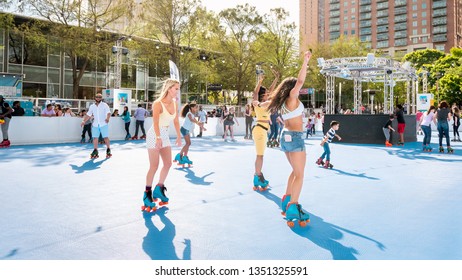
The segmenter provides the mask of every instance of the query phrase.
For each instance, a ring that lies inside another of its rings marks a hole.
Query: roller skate
[[[292,228],[296,224],[293,222],[298,221],[298,223],[301,227],[305,227],[309,222],[310,221],[310,217],[308,213],[304,210],[300,204],[294,203],[290,203],[287,208],[286,215],[287,225]]]
[[[325,165],[324,163],[324,168],[328,169],[327,168],[333,169],[332,168],[334,167],[332,166],[334,165],[330,164],[330,160],[326,160]]]
[[[444,149],[441,145],[439,148],[439,153],[444,153]]]
[[[130,134],[127,134],[125,138],[125,141],[130,140],[131,136]]]
[[[146,139],[146,135],[144,134],[139,138],[142,139]]]
[[[189,168],[190,167],[191,167],[193,163],[188,157],[189,156],[185,155],[178,161],[178,165],[180,165],[184,168],[187,163]]]
[[[142,207],[141,205],[141,210],[144,211],[149,212],[153,212],[157,210],[156,204],[153,200],[152,196],[152,192],[150,189],[149,191],[145,191],[143,197],[143,201],[144,205]]]
[[[175,157],[173,161],[174,162],[180,162],[181,160],[181,156],[179,152]]]
[[[269,187],[269,181],[267,181],[264,177],[262,172],[260,176],[256,174],[255,173],[253,182],[254,184],[253,190],[262,192],[267,190]]]
[[[454,151],[451,147],[447,147],[447,153],[449,154],[453,154],[454,152]]]
[[[432,152],[432,148],[428,145],[426,145],[423,147],[423,151],[426,152]]]
[[[273,147],[279,147],[280,146],[280,142],[277,140],[275,140],[274,143]]]
[[[86,143],[86,141],[85,137],[82,137],[80,143],[82,144]]]
[[[154,201],[160,199],[159,206],[162,206],[168,204],[169,198],[166,197],[165,192],[167,189],[163,184],[160,184],[156,185],[152,195]]]
[[[386,147],[392,147],[393,145],[388,141],[386,141],[385,144]]]
[[[94,149],[90,156],[91,159],[94,159],[99,158],[99,154],[97,149]]]
[[[284,216],[286,215],[287,205],[289,204],[291,197],[292,196],[287,194],[285,195],[284,195],[281,201],[281,210],[283,211],[280,213]]]
[[[404,146],[404,142],[400,142],[400,140],[397,144],[397,146]]]
[[[106,158],[108,158],[112,157],[112,154],[110,148],[107,148],[106,153]]]
[[[10,147],[11,144],[9,140],[3,140],[0,144],[0,148],[6,148]]]
[[[322,158],[319,158],[315,163],[319,166],[324,166],[325,163],[324,162]]]
[[[138,137],[136,136],[134,136],[130,139],[133,140],[138,140]]]

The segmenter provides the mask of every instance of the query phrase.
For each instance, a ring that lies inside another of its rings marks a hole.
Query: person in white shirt
[[[202,106],[199,106],[198,119],[199,122],[203,124],[206,123],[207,123],[207,118],[208,120],[207,114],[202,108]],[[202,133],[204,129],[203,125],[198,127],[200,127],[200,133],[196,136],[198,137],[202,137]]]
[[[94,149],[91,155],[91,158],[98,158],[98,138],[100,134],[104,139],[107,148],[106,153],[106,157],[108,158],[112,156],[110,148],[109,133],[108,125],[111,115],[110,108],[106,103],[102,101],[102,95],[98,93],[95,97],[95,103],[91,105],[89,109],[81,122],[81,126],[83,126],[87,120],[93,117],[94,119],[92,126],[92,130],[93,142]]]

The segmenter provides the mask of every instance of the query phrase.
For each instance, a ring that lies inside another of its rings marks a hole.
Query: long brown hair
[[[290,94],[290,92],[295,86],[297,82],[297,78],[293,77],[289,77],[285,79],[279,84],[279,85],[271,94],[270,99],[270,103],[267,110],[273,112],[279,110],[288,98]]]
[[[427,110],[427,115],[430,114],[431,110],[436,110],[436,107],[432,105],[432,107],[431,105],[428,111]]]

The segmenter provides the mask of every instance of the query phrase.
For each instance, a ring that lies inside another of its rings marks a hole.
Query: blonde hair
[[[156,99],[156,101],[160,101],[162,99],[167,95],[169,89],[173,87],[175,85],[180,83],[178,80],[169,78],[164,82],[159,98]]]

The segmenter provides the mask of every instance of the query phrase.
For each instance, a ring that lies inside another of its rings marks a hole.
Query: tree
[[[79,90],[80,81],[84,74],[90,61],[95,61],[101,58],[101,54],[107,53],[115,39],[106,33],[100,31],[110,24],[115,22],[122,17],[130,14],[133,7],[131,1],[127,6],[127,1],[117,0],[31,0],[26,3],[27,7],[31,12],[40,17],[46,19],[46,22],[36,22],[41,31],[47,30],[47,34],[40,32],[29,32],[30,36],[36,39],[42,38],[51,39],[46,42],[52,47],[58,47],[62,49],[70,59],[72,67],[73,92],[72,94],[74,98],[83,98],[83,92]],[[56,38],[59,40],[54,40],[49,38]]]
[[[255,7],[246,4],[244,5],[239,5],[234,8],[225,9],[219,13],[220,26],[217,26],[215,30],[215,42],[220,42],[219,49],[226,61],[224,66],[227,75],[222,77],[229,84],[234,85],[237,91],[237,95],[238,105],[241,101],[244,90],[250,90],[249,86],[253,88],[254,82],[254,68],[257,51],[255,41],[260,33],[262,18],[257,12]]]
[[[407,61],[411,62],[411,63],[415,69],[419,69],[421,68],[426,64],[432,64],[441,58],[445,56],[445,53],[441,51],[434,49],[427,49],[423,50],[418,50],[405,55],[403,58],[403,61]]]
[[[168,52],[171,60],[178,65],[180,61],[181,49],[181,45],[193,39],[189,36],[194,36],[194,33],[188,31],[196,29],[197,23],[196,19],[194,16],[198,14],[197,9],[200,8],[200,0],[155,0],[153,1],[146,1],[143,3],[144,7],[142,17],[148,24],[143,27],[143,31],[140,33],[146,38],[151,38],[161,42],[165,42],[169,45]]]

